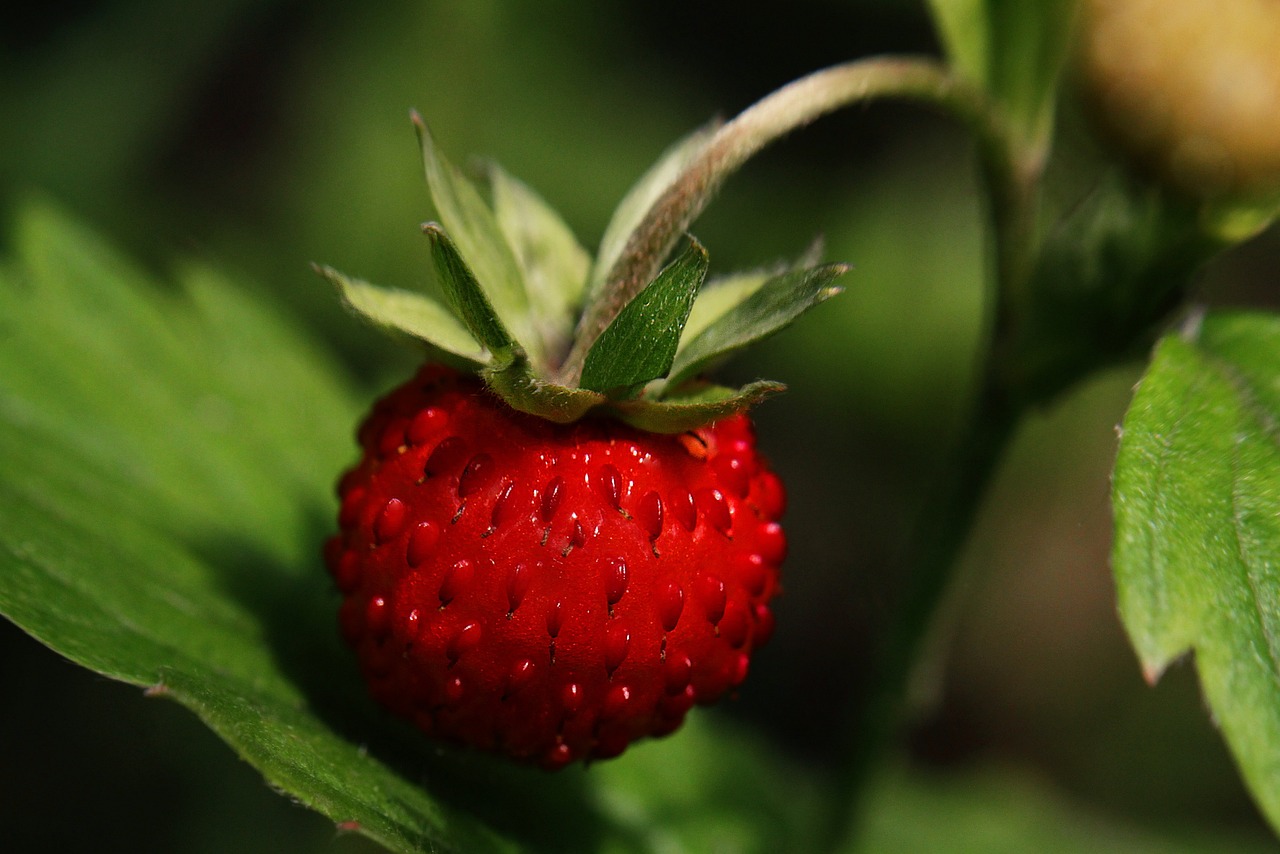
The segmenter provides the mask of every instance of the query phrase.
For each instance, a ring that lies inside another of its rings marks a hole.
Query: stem
[[[653,204],[610,271],[601,297],[588,306],[575,336],[575,343],[561,371],[561,382],[575,385],[590,347],[628,302],[652,279],[678,239],[702,211],[725,180],[765,146],[839,108],[891,96],[932,103],[952,113],[977,132],[989,178],[1004,197],[1016,198],[1002,124],[984,93],[954,75],[941,63],[924,57],[875,57],[838,65],[808,75],[763,98],[720,129],[685,170]]]
[[[833,844],[842,842],[853,827],[841,805],[855,804],[885,749],[893,743],[908,704],[909,684],[950,587],[951,572],[967,542],[991,482],[1025,412],[1035,402],[1012,367],[1022,363],[1021,347],[1027,343],[1020,330],[1029,306],[1028,288],[1037,255],[1037,229],[1042,177],[1048,153],[1047,138],[1036,143],[1018,138],[995,112],[989,109],[965,116],[976,137],[994,238],[993,255],[980,348],[975,366],[978,383],[975,402],[956,441],[950,466],[930,491],[916,523],[920,546],[908,562],[911,574],[872,678],[871,698],[853,732],[850,771],[830,829]]]

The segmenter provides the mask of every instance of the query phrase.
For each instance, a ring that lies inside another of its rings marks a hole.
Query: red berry
[[[786,542],[776,519],[783,506],[781,484],[757,454],[750,421],[741,414],[678,436],[649,433],[603,418],[562,425],[516,412],[471,378],[431,365],[377,403],[358,433],[364,457],[339,483],[341,534],[325,549],[329,568],[345,598],[341,613],[342,632],[355,649],[372,692],[386,706],[434,735],[556,769],[576,760],[617,755],[633,740],[673,732],[693,704],[714,702],[745,679],[751,654],[773,631],[772,599]]]

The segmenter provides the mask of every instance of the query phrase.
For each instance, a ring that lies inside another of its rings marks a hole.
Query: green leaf
[[[699,288],[705,278],[709,263],[706,251],[697,241],[691,239],[688,248],[670,264],[625,307],[599,337],[586,356],[580,386],[596,391],[609,392],[619,389],[631,390],[665,374],[671,367],[682,331]]]
[[[691,383],[661,400],[641,399],[616,402],[610,405],[610,411],[619,419],[638,428],[657,433],[680,433],[749,409],[772,395],[785,391],[785,386],[776,382],[760,380],[738,389],[704,383]]]
[[[409,336],[426,348],[428,358],[447,363],[465,370],[478,368],[487,363],[487,354],[480,348],[465,326],[451,313],[437,302],[422,294],[395,289],[382,288],[357,279],[352,279],[329,267],[316,267],[317,271],[337,287],[345,304],[364,319],[384,329]]]
[[[338,822],[357,822],[363,832],[396,850],[499,851],[509,846],[464,811],[446,805],[334,731],[325,720],[358,720],[359,681],[334,635],[332,594],[317,559],[318,531],[327,528],[332,479],[351,455],[349,432],[359,409],[334,368],[312,344],[216,274],[196,269],[182,275],[182,293],[163,292],[84,231],[39,208],[24,216],[13,244],[19,257],[0,269],[0,461],[0,613],[64,655],[109,677],[133,683],[186,705],[264,774],[268,782]]]
[[[677,383],[704,370],[707,366],[784,328],[806,311],[841,291],[831,283],[850,268],[846,265],[836,264],[785,273],[769,279],[749,297],[711,323],[702,331],[686,343],[682,340],[670,372],[670,382]]]
[[[591,259],[559,215],[526,185],[495,164],[491,164],[489,174],[493,194],[496,219],[520,266],[542,340],[548,342],[548,351],[554,353],[567,346],[582,299]]]
[[[591,272],[587,292],[587,302],[594,300],[605,285],[614,265],[622,255],[628,241],[635,230],[644,220],[653,204],[688,167],[720,128],[720,122],[712,122],[682,138],[670,146],[626,194],[615,210],[603,234]]]
[[[1058,84],[1071,42],[1079,0],[930,0],[930,6],[947,53],[956,69],[988,90],[1002,106],[1024,140],[1035,145],[1046,145],[1054,116]]]
[[[519,347],[497,314],[485,292],[449,237],[437,223],[428,223],[422,228],[431,244],[432,257],[440,283],[453,310],[478,342],[488,349],[499,362],[507,361]]]
[[[412,119],[419,137],[427,180],[440,220],[448,230],[462,257],[472,270],[495,315],[530,351],[531,357],[538,364],[543,357],[543,347],[530,320],[529,297],[516,259],[494,214],[479,191],[440,151],[421,117],[414,113]]]
[[[1280,319],[1268,314],[1229,314],[1208,317],[1161,341],[1126,417],[1113,485],[1116,536],[1113,559],[1121,616],[1148,679],[1154,682],[1172,661],[1192,651],[1207,701],[1252,793],[1274,827],[1280,828],[1280,515]]]

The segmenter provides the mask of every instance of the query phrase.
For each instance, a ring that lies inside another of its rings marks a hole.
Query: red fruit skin
[[[743,682],[754,650],[766,641],[774,626],[770,606],[787,543],[777,521],[785,506],[783,486],[757,453],[749,418],[739,415],[679,436],[650,434],[604,418],[559,425],[513,411],[474,379],[430,365],[375,405],[358,432],[363,458],[339,482],[341,532],[325,548],[330,571],[344,597],[339,622],[375,698],[435,736],[557,769],[575,760],[615,756],[634,740],[675,731],[692,705],[712,703]]]

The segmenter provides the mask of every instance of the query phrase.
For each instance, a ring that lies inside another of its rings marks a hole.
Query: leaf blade
[[[1174,660],[1193,650],[1204,693],[1253,795],[1274,827],[1280,827],[1280,527],[1274,515],[1280,493],[1280,435],[1277,431],[1280,325],[1274,317],[1244,314],[1216,316],[1161,341],[1126,418],[1113,486],[1116,532],[1113,560],[1121,618],[1151,682]]]
[[[611,412],[622,421],[643,430],[660,433],[680,433],[746,411],[769,397],[785,391],[785,385],[772,381],[760,380],[738,389],[707,383],[693,384],[682,389],[679,394],[659,400],[642,399],[616,402],[610,405]]]
[[[495,217],[520,266],[530,301],[530,309],[536,313],[537,333],[552,354],[567,346],[578,307],[581,303],[592,259],[559,214],[526,185],[495,164],[490,164],[489,176],[493,194]]]
[[[364,320],[383,329],[408,336],[427,349],[429,358],[463,368],[478,368],[487,363],[487,355],[456,316],[438,303],[423,294],[376,286],[362,280],[351,278],[330,267],[316,267],[317,272],[336,286],[345,305]]]
[[[495,314],[505,327],[512,330],[536,361],[543,357],[542,347],[529,320],[529,298],[519,266],[493,212],[477,188],[443,155],[422,118],[414,112],[411,117],[419,138],[427,180],[440,220],[449,231],[460,255],[474,272],[474,276]]]
[[[499,316],[484,290],[450,238],[437,223],[427,223],[422,228],[430,243],[432,259],[443,289],[452,309],[478,342],[500,360],[506,360],[519,346]]]
[[[722,359],[781,330],[811,308],[839,293],[840,289],[830,284],[850,268],[846,265],[835,264],[788,272],[774,277],[765,282],[747,298],[712,322],[689,342],[682,341],[670,371],[670,382],[677,383],[703,370],[711,363]]]
[[[691,239],[688,247],[627,305],[601,334],[588,353],[584,363],[580,385],[584,388],[605,393],[620,389],[631,390],[666,373],[674,360],[680,336],[699,288],[705,278],[709,262],[706,250],[695,240]]]

